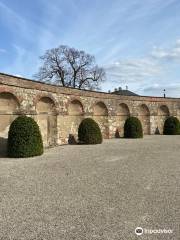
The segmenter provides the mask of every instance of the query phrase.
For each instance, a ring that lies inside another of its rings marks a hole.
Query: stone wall
[[[159,129],[160,133],[162,133],[164,121],[169,116],[176,116],[180,119],[180,99],[176,98],[145,97],[135,96],[120,96],[107,93],[102,93],[55,86],[37,82],[30,80],[4,74],[0,74],[0,137],[1,145],[5,146],[9,127],[11,123],[18,115],[25,114],[35,119],[39,125],[42,133],[44,144],[46,146],[53,146],[61,144],[66,144],[72,137],[77,139],[77,133],[78,127],[83,118],[89,117],[93,118],[100,126],[104,138],[114,138],[117,132],[121,136],[123,136],[123,128],[125,120],[130,116],[135,116],[139,118],[143,126],[144,134],[155,134],[156,129]]]

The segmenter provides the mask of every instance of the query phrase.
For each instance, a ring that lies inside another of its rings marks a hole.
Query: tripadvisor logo
[[[141,227],[137,227],[135,230],[135,234],[139,236],[143,234],[143,229]]]
[[[173,230],[171,229],[148,229],[144,228],[144,229],[140,227],[138,227],[135,229],[135,233],[137,236],[141,236],[143,234],[172,234],[173,232]]]

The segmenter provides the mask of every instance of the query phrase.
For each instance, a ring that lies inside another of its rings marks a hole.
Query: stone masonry
[[[149,97],[137,96],[120,96],[114,94],[91,91],[73,89],[73,88],[60,87],[4,74],[0,74],[0,134],[1,146],[3,143],[5,147],[9,127],[12,121],[19,115],[25,114],[35,119],[39,125],[45,146],[53,146],[68,143],[68,139],[73,138],[77,139],[77,133],[78,127],[83,118],[92,117],[99,124],[104,138],[114,138],[116,133],[118,132],[120,136],[123,136],[123,128],[125,121],[128,116],[135,116],[139,118],[143,127],[144,134],[154,134],[158,130],[162,134],[163,127],[165,119],[169,116],[177,116],[180,120],[180,98],[174,98]]]

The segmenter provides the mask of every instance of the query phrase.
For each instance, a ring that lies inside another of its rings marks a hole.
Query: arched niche
[[[170,115],[169,110],[169,108],[165,105],[161,105],[158,110],[158,115],[161,116],[166,116],[166,117]]]
[[[168,116],[169,118],[170,114],[168,106],[164,105],[161,105],[158,109],[158,129],[161,134],[163,134],[164,123],[167,118]]]
[[[108,110],[106,106],[103,102],[98,102],[94,105],[93,110],[93,117],[95,121],[99,124],[103,137],[104,138],[109,138],[109,132],[108,115]]]
[[[56,145],[57,141],[57,118],[55,102],[49,97],[45,97],[47,96],[40,98],[37,102],[36,107],[37,117],[37,121],[40,128],[43,140],[44,146],[52,146]]]
[[[122,103],[118,105],[117,114],[119,116],[129,116],[130,114],[129,108],[127,104],[123,103]]]
[[[7,92],[3,92],[1,93],[0,94],[0,114],[6,113],[6,114],[10,113],[8,114],[16,113],[19,109],[19,103],[17,99],[12,93]]]
[[[18,116],[20,106],[19,102],[16,96],[13,94],[9,92],[1,92],[0,95],[0,150],[1,152],[6,151],[6,149],[8,134],[9,128],[14,119]]]
[[[145,104],[143,104],[139,106],[139,111],[138,115],[143,116],[150,116],[150,111],[147,105]]]
[[[36,108],[36,109],[38,113],[46,113],[44,114],[51,113],[55,113],[56,108],[55,105],[54,101],[51,98],[47,97],[42,97],[42,99],[41,97],[37,103]]]
[[[117,108],[116,123],[115,133],[114,134],[116,138],[117,136],[117,135],[121,137],[125,136],[124,135],[124,125],[126,120],[130,115],[130,111],[128,105],[124,103],[119,103],[121,104],[118,104]]]
[[[68,114],[72,116],[82,116],[84,113],[83,107],[82,103],[78,100],[74,100],[71,102],[70,103],[68,107]]]
[[[72,139],[76,142],[78,138],[78,129],[81,122],[84,118],[84,110],[83,105],[80,100],[76,99],[75,99],[71,101],[68,106],[68,114],[65,118],[65,124],[63,125],[64,129],[67,129],[68,135],[68,142],[71,143],[72,143]]]
[[[145,104],[143,104],[139,106],[138,111],[138,115],[139,119],[141,122],[143,129],[143,133],[146,134],[150,134],[150,111],[147,105]]]
[[[106,106],[103,102],[97,102],[94,106],[93,111],[93,115],[96,116],[108,116],[108,110]]]

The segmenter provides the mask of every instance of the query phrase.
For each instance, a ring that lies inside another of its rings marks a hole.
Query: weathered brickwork
[[[165,119],[169,116],[176,116],[180,119],[180,99],[176,98],[145,97],[133,96],[120,96],[107,93],[102,93],[90,91],[84,91],[70,88],[58,87],[8,75],[0,73],[0,138],[3,143],[7,138],[8,130],[11,123],[18,115],[25,114],[34,118],[38,123],[42,133],[44,144],[46,146],[51,146],[68,143],[69,137],[77,138],[77,129],[83,118],[90,117],[96,120],[100,127],[104,138],[114,138],[116,133],[118,132],[120,136],[123,136],[123,128],[125,120],[129,116],[135,116],[139,118],[143,126],[144,134],[155,134],[157,128],[161,134]]]

